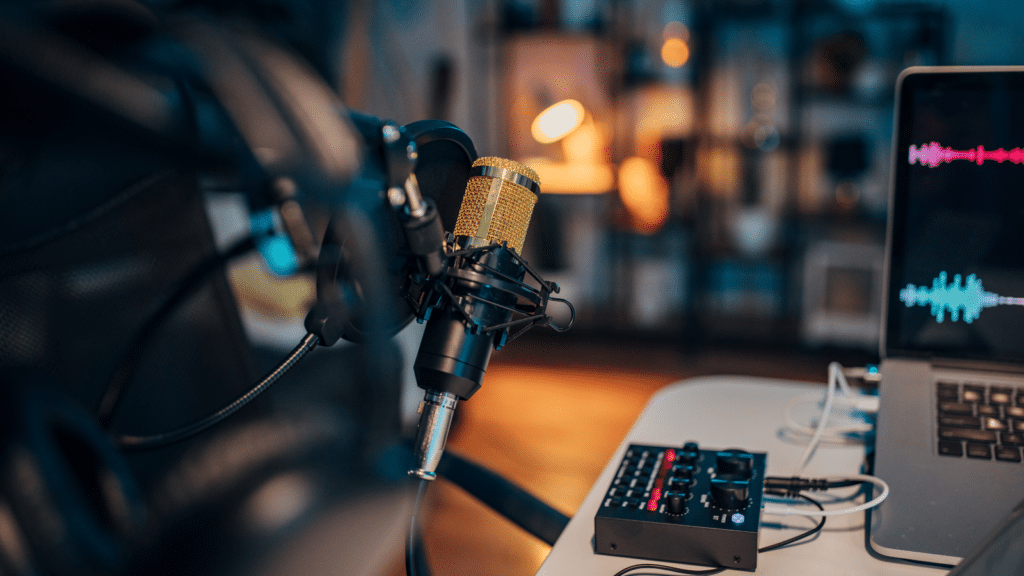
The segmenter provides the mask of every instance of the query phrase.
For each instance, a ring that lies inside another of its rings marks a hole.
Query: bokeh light
[[[620,164],[618,181],[620,198],[631,218],[634,226],[638,231],[648,234],[656,232],[664,223],[668,216],[669,208],[669,192],[668,185],[653,161],[639,157],[629,157]]]
[[[557,103],[547,108],[536,117],[531,126],[531,132],[534,139],[539,143],[548,144],[559,140],[572,132],[582,124],[585,117],[585,110],[581,103],[571,98]]]
[[[668,38],[662,46],[661,55],[665,64],[673,68],[680,68],[688,61],[690,54],[689,48],[684,40],[677,38]]]

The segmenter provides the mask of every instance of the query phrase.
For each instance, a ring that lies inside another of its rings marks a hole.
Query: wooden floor
[[[679,379],[708,374],[741,374],[824,382],[829,357],[823,354],[739,350],[688,350],[645,343],[564,343],[548,339],[513,345],[494,355],[482,388],[469,400],[459,405],[459,417],[447,447],[502,474],[566,514],[572,516],[643,407],[656,390]],[[442,479],[429,488],[423,516],[426,547],[434,576],[527,576],[535,573],[551,549]],[[404,574],[403,562],[398,557],[388,575]]]

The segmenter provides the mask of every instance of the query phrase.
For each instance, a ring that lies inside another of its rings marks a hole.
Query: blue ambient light
[[[250,215],[250,229],[256,240],[256,245],[266,264],[272,273],[281,276],[288,276],[298,271],[299,261],[298,256],[288,237],[275,234],[275,225],[274,216],[271,210],[267,209]]]
[[[287,276],[295,273],[298,268],[298,258],[296,253],[290,242],[287,238],[280,236],[273,236],[258,243],[259,249],[269,269],[275,274],[281,276]]]

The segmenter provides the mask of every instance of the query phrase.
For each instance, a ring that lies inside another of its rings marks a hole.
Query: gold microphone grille
[[[510,160],[493,157],[486,157],[475,160],[453,234],[471,238],[470,247],[506,242],[508,246],[521,253],[522,247],[539,191],[539,179],[535,171],[520,163]]]

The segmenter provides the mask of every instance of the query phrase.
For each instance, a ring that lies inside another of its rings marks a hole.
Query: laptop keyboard
[[[940,455],[1021,463],[1021,448],[1024,444],[1024,389],[988,384],[940,382],[936,383],[938,414],[938,450]]]

